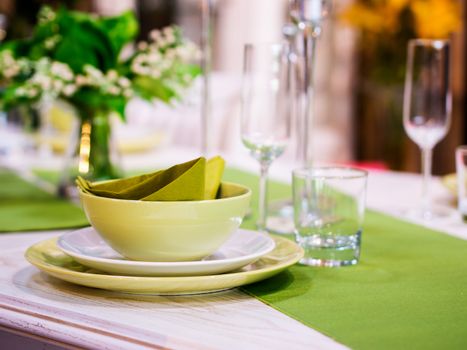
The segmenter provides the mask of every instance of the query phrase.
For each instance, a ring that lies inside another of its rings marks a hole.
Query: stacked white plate
[[[28,261],[45,273],[61,280],[88,287],[127,293],[162,295],[180,295],[216,292],[253,283],[272,277],[299,261],[303,256],[303,249],[293,242],[285,238],[271,236],[259,232],[240,229],[235,232],[228,241],[213,254],[199,261],[173,262],[153,262],[133,261],[126,259],[108,246],[92,227],[63,234],[59,239],[51,238],[37,243],[27,249],[25,256]]]
[[[255,231],[239,229],[215,252],[201,260],[195,261],[171,262],[151,262],[128,260],[110,247],[91,226],[82,229],[70,232],[63,235],[58,239],[57,244],[60,249],[80,263],[86,266],[113,274],[132,276],[198,276],[220,274],[236,270],[254,262],[275,249],[275,242],[269,235]]]

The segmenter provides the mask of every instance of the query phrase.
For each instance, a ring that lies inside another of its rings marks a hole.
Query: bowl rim
[[[112,198],[100,196],[95,195],[84,192],[81,188],[77,187],[78,188],[79,196],[82,198],[88,198],[119,203],[144,203],[148,204],[152,203],[156,204],[160,204],[167,203],[165,204],[174,203],[180,204],[183,203],[186,205],[191,204],[191,205],[199,203],[219,203],[220,201],[225,202],[243,198],[251,196],[252,192],[251,188],[247,187],[247,186],[229,181],[222,181],[221,184],[225,184],[237,186],[242,188],[246,190],[246,192],[242,194],[235,196],[217,199],[199,200],[173,201],[146,201],[130,199],[122,199]]]

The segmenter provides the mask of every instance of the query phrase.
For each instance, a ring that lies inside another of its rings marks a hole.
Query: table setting
[[[149,40],[137,43],[135,52],[120,66],[108,56],[107,67],[60,58],[70,48],[67,37],[84,40],[63,23],[76,27],[80,33],[105,31],[111,45],[105,49],[120,51],[126,43],[133,41],[138,30],[135,16],[129,12],[116,17],[87,16],[75,11],[41,9],[34,45],[19,41],[0,48],[1,76],[19,80],[0,91],[0,107],[8,109],[20,99],[49,100],[48,90],[30,92],[38,78],[48,76],[51,84],[62,79],[65,85],[53,93],[77,108],[77,127],[65,155],[62,170],[26,166],[16,167],[0,158],[0,341],[7,347],[109,349],[388,349],[461,349],[467,347],[467,258],[467,227],[465,223],[466,171],[466,146],[456,148],[456,175],[431,177],[431,154],[436,144],[446,135],[451,121],[450,42],[446,40],[415,39],[408,42],[407,72],[401,120],[409,137],[421,147],[423,164],[423,175],[331,163],[316,163],[311,157],[314,114],[314,65],[318,40],[322,39],[323,24],[332,10],[330,0],[289,0],[289,18],[282,42],[245,44],[240,89],[239,136],[246,153],[213,152],[209,147],[210,106],[213,91],[209,87],[211,55],[210,31],[211,1],[203,3],[203,40],[200,52],[176,26],[151,32]],[[112,113],[124,115],[124,106],[135,96],[169,104],[183,96],[196,79],[203,79],[200,150],[174,145],[144,153],[138,166],[124,172],[110,142]],[[295,160],[281,158],[294,136],[293,127],[300,131]],[[45,34],[48,44],[39,61],[18,52],[34,52]],[[83,78],[72,90],[66,87]]]
[[[332,268],[314,268],[302,265],[292,265],[287,272],[254,284],[243,286],[242,290],[210,294],[186,296],[167,297],[177,304],[182,316],[186,305],[201,303],[221,318],[236,312],[228,307],[230,299],[246,302],[240,294],[247,293],[265,302],[264,307],[299,320],[309,326],[351,347],[382,347],[382,339],[391,347],[401,347],[410,339],[419,339],[413,332],[412,322],[420,330],[419,317],[430,321],[423,325],[428,329],[446,329],[445,317],[457,319],[458,323],[449,323],[449,339],[462,341],[463,308],[455,306],[461,301],[464,282],[463,265],[465,244],[463,240],[427,227],[407,222],[380,212],[384,210],[377,202],[382,196],[386,197],[385,204],[399,202],[408,192],[390,194],[384,190],[394,182],[412,187],[411,182],[418,183],[418,179],[399,174],[369,173],[368,204],[379,212],[367,211],[363,229],[360,263],[352,267]],[[132,308],[138,308],[139,302],[146,303],[144,298],[155,298],[156,304],[163,301],[153,294],[175,287],[162,277],[139,277],[125,272],[131,282],[110,281],[123,273],[111,274],[95,273],[94,267],[79,263],[57,248],[57,233],[43,234],[36,232],[1,236],[6,250],[1,254],[12,261],[2,269],[15,265],[28,248],[33,258],[46,269],[58,267],[68,272],[57,272],[59,279],[70,278],[74,284],[90,283],[105,290],[63,284],[40,274],[26,262],[21,263],[22,270],[10,269],[13,274],[22,272],[11,281],[2,279],[2,307],[18,304],[19,300],[11,301],[19,293],[22,299],[35,294],[33,299],[46,306],[56,294],[90,299],[115,307],[121,303],[121,298],[135,300]],[[184,282],[182,277],[164,277],[175,281],[180,291],[193,288],[225,287],[248,279],[255,280],[255,270],[187,277]],[[250,170],[227,169],[224,179],[241,178],[242,182],[253,190],[257,189],[257,177]],[[284,258],[284,254],[294,254],[297,262],[303,252],[287,253],[274,252],[280,245],[278,241],[298,247],[292,241],[279,237],[272,252],[266,253],[265,258],[272,257],[272,261],[263,262],[259,274],[268,269],[268,262],[275,269],[278,263],[274,258]],[[285,173],[281,177],[272,172],[275,180],[270,182],[270,194],[273,199],[286,198],[291,188],[284,181]],[[82,236],[82,230],[102,244],[101,239],[89,228],[64,231],[62,249],[78,249],[76,245],[66,248],[66,240]],[[298,348],[318,345],[321,337],[306,332],[294,341]],[[243,343],[237,339],[232,340],[221,326],[222,341],[206,340],[207,344],[234,346]],[[108,252],[108,245],[103,245],[107,251],[92,253],[91,259],[100,258],[102,253],[105,260],[122,259],[113,251]],[[278,317],[282,331],[293,329],[294,335],[305,331],[296,325],[290,325],[275,314],[266,317]],[[448,228],[466,239],[466,229],[457,223],[450,225],[438,223],[439,227]],[[109,281],[75,281],[88,272],[95,276],[108,276]],[[109,285],[118,288],[137,288],[137,294],[106,291]],[[247,220],[239,234],[249,234],[255,226],[254,222]],[[111,316],[97,311],[92,304],[84,308],[90,313],[106,319]],[[437,179],[435,195],[442,196],[445,190]],[[245,317],[261,324],[266,322],[247,313]],[[154,311],[162,322],[166,314],[165,310]],[[24,242],[8,248],[8,241],[14,242],[22,238]],[[259,344],[250,343],[251,347],[269,344],[264,338]],[[177,340],[179,335],[172,333],[176,328],[165,331]],[[331,343],[328,348],[338,348],[338,343]],[[375,315],[370,319],[360,319],[364,315]],[[205,318],[196,311],[192,317]],[[392,336],[396,329],[390,327],[397,327],[399,337]],[[84,259],[89,259],[91,253],[85,251]],[[58,301],[62,308],[70,302]],[[356,322],[361,329],[352,332]],[[37,310],[39,304],[26,307]],[[410,315],[409,322],[400,323]],[[278,347],[283,343],[275,337]],[[65,315],[76,320],[76,315]],[[164,264],[156,263],[158,269]],[[263,329],[260,334],[269,334]],[[397,317],[400,322],[392,322]],[[441,337],[444,344],[447,338]]]

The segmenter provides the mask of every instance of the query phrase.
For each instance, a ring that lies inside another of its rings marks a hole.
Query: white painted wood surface
[[[23,255],[26,248],[38,241],[61,234],[66,231],[0,234],[0,327],[39,337],[45,340],[80,348],[99,349],[292,349],[342,349],[344,346],[247,295],[237,290],[208,295],[171,297],[161,296],[138,296],[115,293],[72,285],[47,276],[26,262]],[[399,217],[403,210],[417,205],[420,191],[420,177],[408,174],[375,172],[369,175],[368,206]],[[467,226],[461,222],[460,217],[453,209],[453,216],[446,219],[424,224],[467,240]],[[440,184],[439,180],[434,180],[433,197],[438,204],[449,205],[454,209],[452,195]],[[278,162],[272,169],[272,177],[289,182],[292,165]],[[238,160],[230,157],[229,164],[252,170],[256,168],[256,162],[240,156]],[[190,153],[182,153],[177,155],[171,154],[170,161],[186,160]],[[162,155],[155,163],[163,163],[167,161]],[[130,165],[139,166],[137,162]]]
[[[283,349],[291,346],[295,349],[338,349],[343,347],[330,339],[237,290],[214,294],[194,296],[138,296],[115,293],[72,285],[47,276],[28,264],[23,257],[24,250],[33,243],[56,235],[61,232],[47,233],[27,233],[5,234],[0,236],[0,325],[79,347],[96,349],[156,349],[163,348],[186,349]]]

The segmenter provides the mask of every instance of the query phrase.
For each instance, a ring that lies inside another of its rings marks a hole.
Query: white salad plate
[[[197,261],[167,262],[149,262],[129,260],[118,253],[109,246],[92,227],[89,227],[65,233],[58,239],[57,244],[62,251],[83,265],[113,274],[120,274],[136,276],[197,276],[219,274],[235,270],[252,263],[272,251],[275,247],[275,241],[266,234],[255,231],[239,229],[213,254]]]

